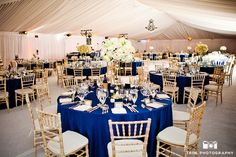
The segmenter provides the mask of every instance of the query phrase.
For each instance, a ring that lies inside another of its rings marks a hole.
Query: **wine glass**
[[[85,96],[88,96],[86,95],[90,92],[86,89],[79,88],[77,91],[77,96],[80,100],[79,104],[80,103],[82,106],[84,104],[84,100]]]
[[[151,86],[150,89],[150,95],[152,96],[152,100],[150,101],[154,102],[155,101],[155,97],[157,92],[158,91],[156,87]]]
[[[147,87],[142,87],[140,91],[143,96],[145,97],[149,97],[150,96],[150,92]],[[144,100],[145,99],[141,100],[143,103]]]
[[[97,97],[102,105],[103,107],[108,96],[108,91],[102,88],[97,88],[96,93]]]
[[[136,89],[131,89],[130,91],[130,95],[133,102],[133,104],[134,106],[136,102],[138,97],[138,90]]]

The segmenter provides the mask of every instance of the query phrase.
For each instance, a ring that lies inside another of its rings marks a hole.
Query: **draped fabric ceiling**
[[[94,35],[101,36],[116,36],[122,33],[128,33],[129,38],[137,40],[146,39],[163,39],[167,40],[172,39],[186,39],[189,35],[194,39],[234,38],[236,38],[236,1],[232,0],[161,0],[0,0],[0,31],[13,32],[25,31],[38,33],[55,34],[63,34],[70,33],[73,35],[79,35],[81,29],[92,29]],[[158,28],[152,32],[147,31],[145,27],[148,23],[149,19],[154,19],[154,23]]]

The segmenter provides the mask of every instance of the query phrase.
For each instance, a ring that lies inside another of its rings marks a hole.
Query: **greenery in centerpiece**
[[[195,52],[196,52],[200,55],[202,56],[206,54],[208,51],[208,46],[207,45],[202,43],[198,43],[195,48]]]
[[[132,45],[132,43],[128,40],[124,38],[110,38],[112,39],[107,39],[103,42],[101,50],[101,56],[102,56],[104,61],[108,62],[112,61],[119,62],[131,62],[135,59],[134,58],[133,54],[135,53],[135,49]]]

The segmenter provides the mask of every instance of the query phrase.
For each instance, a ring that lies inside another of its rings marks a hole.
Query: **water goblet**
[[[136,89],[131,89],[130,91],[130,95],[133,102],[133,104],[134,106],[136,102],[138,97],[138,90]]]

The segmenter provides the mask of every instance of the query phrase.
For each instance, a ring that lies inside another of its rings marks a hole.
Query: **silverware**
[[[149,109],[147,110],[152,111],[153,108],[151,107],[149,107],[143,104],[141,104],[141,107],[144,108]]]
[[[99,106],[96,106],[92,107],[92,108],[87,110],[87,112],[91,113],[92,112],[99,108]]]

